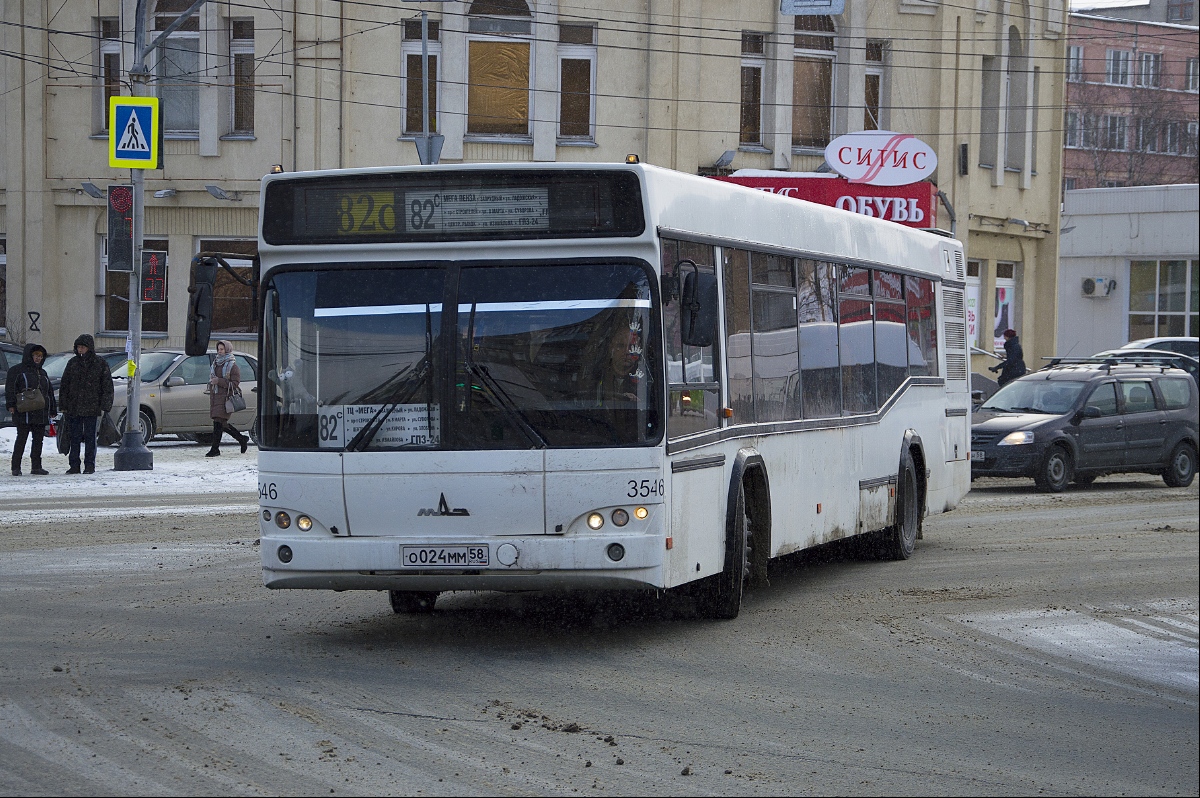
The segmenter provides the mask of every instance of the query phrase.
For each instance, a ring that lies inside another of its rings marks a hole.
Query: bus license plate
[[[465,545],[461,546],[401,546],[402,566],[407,567],[425,568],[432,567],[475,568],[489,565],[489,547],[485,545]]]
[[[985,452],[982,450],[972,450],[970,458],[972,462],[981,462],[985,460]]]

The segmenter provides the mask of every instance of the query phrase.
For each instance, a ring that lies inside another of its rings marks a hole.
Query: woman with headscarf
[[[231,413],[227,407],[227,400],[236,393],[240,393],[240,370],[235,361],[232,344],[228,341],[218,341],[217,346],[217,354],[211,365],[209,385],[210,401],[210,416],[213,421],[213,444],[205,456],[209,457],[220,456],[220,442],[224,432],[228,432],[240,445],[242,454],[247,451],[249,437],[235,429],[229,422]]]
[[[30,473],[36,475],[46,475],[50,473],[42,467],[43,438],[46,427],[57,413],[55,395],[48,376],[42,366],[47,353],[40,344],[28,343],[24,349],[22,362],[7,371],[5,386],[5,405],[11,414],[17,430],[12,457],[11,468],[13,477],[22,475],[21,464],[27,440],[32,438],[30,453],[31,466]],[[18,395],[31,390],[40,391],[42,408],[22,410],[18,403]]]

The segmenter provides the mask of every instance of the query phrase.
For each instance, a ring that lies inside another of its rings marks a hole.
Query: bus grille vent
[[[961,281],[965,280],[965,274],[964,257],[962,251],[955,251],[955,258],[957,277]]]
[[[945,315],[946,319],[962,320],[965,316],[964,295],[962,291],[946,289],[943,289],[943,300]]]
[[[964,354],[956,352],[948,352],[946,356],[947,374],[947,379],[952,380],[965,381],[967,378],[967,373],[966,358]]]

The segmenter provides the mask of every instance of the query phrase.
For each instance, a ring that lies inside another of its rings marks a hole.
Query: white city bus
[[[358,169],[271,175],[262,180],[260,244],[260,521],[264,582],[270,588],[387,590],[396,612],[430,611],[439,592],[456,590],[663,589],[689,585],[708,617],[736,617],[745,586],[765,576],[768,559],[853,535],[868,535],[888,559],[909,558],[925,515],[952,509],[969,488],[969,402],[962,249],[953,239],[822,206],[636,163],[632,164],[492,164]]]

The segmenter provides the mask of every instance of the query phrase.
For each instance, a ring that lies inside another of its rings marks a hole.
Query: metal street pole
[[[130,348],[128,356],[132,364],[128,374],[127,399],[124,428],[120,445],[114,454],[114,471],[153,470],[153,454],[144,443],[140,421],[140,361],[142,322],[141,294],[142,256],[144,233],[144,169],[131,169],[133,201],[132,213],[133,269],[130,275],[128,320]],[[145,64],[144,51],[146,29],[145,0],[138,0],[136,8],[134,53],[135,61],[130,70],[132,96],[147,96],[145,91],[149,76]]]
[[[140,421],[140,362],[142,326],[141,290],[143,241],[144,237],[144,170],[137,168],[132,169],[133,203],[132,235],[133,239],[133,270],[130,274],[129,325],[129,356],[132,366],[128,375],[127,406],[121,443],[114,455],[114,471],[153,470],[153,455],[143,442]],[[137,0],[135,14],[134,62],[130,68],[131,92],[134,97],[149,96],[147,85],[150,77],[146,62],[147,56],[190,18],[207,0],[197,0],[161,32],[150,45],[146,46],[146,0]]]

